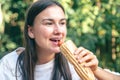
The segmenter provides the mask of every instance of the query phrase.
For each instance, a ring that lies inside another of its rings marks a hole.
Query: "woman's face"
[[[54,5],[52,6],[47,7],[47,8],[37,15],[34,21],[34,25],[32,27],[30,26],[29,25],[28,32],[29,37],[34,38],[36,43],[37,50],[39,51],[49,53],[47,52],[51,53],[55,53],[60,52],[59,46],[58,45],[58,41],[62,40],[63,41],[65,40],[67,31],[66,28],[66,20],[65,15],[63,11],[59,6]]]

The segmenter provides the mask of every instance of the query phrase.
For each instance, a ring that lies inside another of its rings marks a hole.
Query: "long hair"
[[[22,77],[22,80],[34,80],[34,71],[36,63],[38,59],[37,60],[37,55],[35,43],[35,40],[30,38],[28,35],[28,25],[31,26],[33,26],[35,17],[41,12],[48,7],[52,5],[56,5],[60,7],[63,11],[65,13],[64,9],[61,4],[56,1],[50,0],[38,0],[29,7],[27,12],[26,17],[24,29],[25,46],[25,51],[24,51],[19,55],[16,66],[16,77],[17,79],[17,75],[18,69]],[[62,76],[64,80],[72,80],[71,75],[69,68],[68,63],[64,56],[60,53],[59,53],[55,55],[55,62],[53,71],[52,80],[61,80],[61,78]]]

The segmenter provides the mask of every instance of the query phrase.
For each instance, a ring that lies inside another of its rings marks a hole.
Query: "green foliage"
[[[15,42],[11,41],[9,37],[7,36],[9,35],[1,34],[0,35],[0,58],[8,51],[10,51],[16,48],[17,46]]]
[[[99,60],[99,64],[101,67],[108,68],[112,70],[120,72],[120,4],[120,0],[59,0],[62,4],[64,7],[66,11],[66,15],[68,19],[68,27],[67,25],[68,30],[67,39],[71,39],[75,42],[77,46],[82,46],[90,50],[95,53]],[[24,26],[24,17],[26,10],[28,6],[31,2],[30,0],[2,0],[0,3],[2,3],[2,8],[4,15],[5,30],[4,34],[0,34],[0,53],[1,51],[0,56],[4,51],[8,51],[19,46],[22,46],[22,34]],[[14,29],[18,32],[14,32],[13,30]]]
[[[31,2],[29,1],[28,3],[27,0],[0,0],[1,9],[2,9],[3,18],[4,22],[3,21],[4,27],[4,32],[0,32],[0,56],[1,58],[4,54],[5,53],[9,53],[7,52],[11,51],[19,46],[22,46],[23,44],[22,37],[23,39],[22,32],[23,34],[24,23],[26,10],[28,6]],[[1,25],[0,27],[2,27]]]
[[[120,23],[120,11],[119,7],[120,5],[118,4],[120,1],[118,0],[101,0],[103,1],[98,0],[94,1],[95,0],[73,0],[75,1],[69,0],[60,0],[60,1],[66,9],[66,11],[68,18],[68,38],[73,40],[78,46],[82,46],[90,50],[96,54],[99,60],[99,64],[101,67],[108,68],[112,70],[119,71],[120,73],[120,68],[119,70],[120,64],[119,66],[120,60]]]

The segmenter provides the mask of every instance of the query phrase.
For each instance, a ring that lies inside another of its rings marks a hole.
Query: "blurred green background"
[[[120,72],[120,0],[58,0],[64,7],[66,11],[66,15],[68,18],[68,23],[67,29],[68,27],[68,32],[67,39],[71,39],[75,42],[77,46],[82,46],[88,49],[93,52],[97,57],[99,60],[99,66],[103,68],[109,68],[110,70]],[[18,47],[23,46],[23,32],[25,16],[26,11],[28,7],[33,1],[34,0],[0,0],[0,58],[9,52],[17,48]]]

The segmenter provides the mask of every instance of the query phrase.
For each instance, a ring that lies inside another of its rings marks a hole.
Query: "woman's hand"
[[[74,52],[76,59],[77,59],[79,63],[84,63],[84,62],[86,63],[82,66],[89,67],[90,67],[92,71],[95,71],[98,67],[98,60],[94,54],[90,51],[82,47],[80,47]]]

